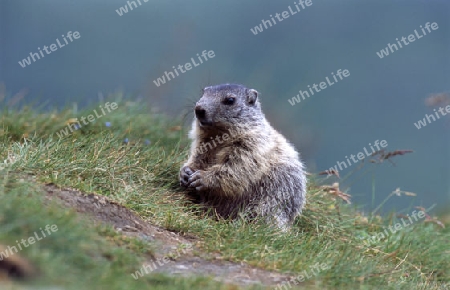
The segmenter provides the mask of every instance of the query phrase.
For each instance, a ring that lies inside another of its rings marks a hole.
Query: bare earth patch
[[[193,244],[192,248],[186,250],[183,254],[169,262],[157,267],[152,273],[163,273],[168,275],[185,276],[209,276],[219,281],[245,286],[260,284],[267,286],[273,286],[290,278],[290,276],[255,268],[243,263],[235,263],[218,259],[214,260],[207,260],[201,257],[194,256],[194,252],[202,251],[195,247],[195,239],[186,237],[151,224],[145,221],[132,211],[100,195],[84,193],[73,189],[61,189],[53,184],[49,184],[44,186],[47,200],[60,200],[62,206],[72,208],[81,214],[89,216],[96,221],[112,226],[119,232],[126,235],[139,238],[157,245],[154,253],[156,260],[165,257],[171,257],[182,244]],[[147,264],[154,263],[154,260],[149,260]]]

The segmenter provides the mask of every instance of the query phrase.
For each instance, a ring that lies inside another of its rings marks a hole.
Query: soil
[[[90,193],[84,193],[70,188],[62,189],[52,184],[46,184],[44,188],[47,200],[60,200],[61,206],[75,209],[78,213],[92,217],[95,221],[112,226],[117,231],[125,235],[139,238],[157,245],[154,251],[154,257],[149,258],[143,265],[158,265],[151,270],[152,273],[162,273],[175,276],[209,276],[216,280],[231,284],[246,286],[258,284],[272,287],[290,278],[290,276],[255,268],[243,263],[237,263],[221,260],[220,256],[207,257],[201,255],[202,250],[195,246],[197,238],[183,236],[152,224],[144,220],[127,208],[102,196]],[[182,245],[193,245],[183,250]]]

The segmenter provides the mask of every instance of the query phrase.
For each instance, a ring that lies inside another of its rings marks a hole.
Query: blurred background
[[[397,188],[418,194],[415,198],[393,197],[384,210],[400,210],[412,205],[428,207],[437,205],[438,211],[448,211],[450,203],[450,116],[443,117],[418,130],[414,124],[446,103],[446,93],[450,92],[450,2],[446,0],[364,1],[312,1],[312,5],[255,35],[251,29],[291,6],[295,10],[294,1],[247,0],[207,1],[153,1],[135,0],[137,8],[123,0],[32,1],[22,0],[0,0],[0,82],[10,96],[18,93],[26,95],[22,102],[44,104],[46,108],[63,107],[77,102],[80,107],[97,104],[100,95],[120,90],[130,97],[139,97],[142,103],[177,117],[185,113],[200,96],[201,87],[223,83],[240,83],[259,91],[264,112],[271,123],[298,148],[310,172],[315,173],[328,169],[351,154],[355,155],[376,140],[387,140],[387,151],[411,149],[414,153],[395,157],[380,164],[365,163],[364,167],[353,173],[361,163],[355,164],[340,172],[341,178],[328,177],[330,183],[339,181],[341,189],[351,194],[353,202],[369,210],[375,207]],[[158,87],[152,82],[174,66],[183,65],[204,50],[214,50],[215,57]],[[349,69],[350,76],[294,106],[287,101],[309,86],[317,85],[339,69]],[[439,28],[382,59],[376,54],[398,38],[412,34],[427,22],[436,22]],[[81,37],[25,67],[18,64],[25,58],[62,38],[69,31],[78,31]],[[441,103],[434,97],[438,94],[443,97]]]

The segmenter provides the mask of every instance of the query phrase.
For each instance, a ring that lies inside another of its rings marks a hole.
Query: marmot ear
[[[256,90],[252,89],[249,89],[247,92],[247,100],[248,104],[253,105],[255,104],[259,94]]]
[[[207,90],[211,87],[205,87],[203,88],[202,88],[201,92],[202,90],[202,94],[204,94],[206,90]]]

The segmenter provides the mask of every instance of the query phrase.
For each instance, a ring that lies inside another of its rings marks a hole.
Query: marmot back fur
[[[300,214],[305,203],[306,179],[303,165],[294,147],[268,123],[262,111],[256,90],[233,84],[225,84],[204,88],[202,97],[195,105],[195,117],[190,134],[192,142],[189,158],[180,171],[180,185],[189,189],[190,196],[195,196],[198,202],[209,208],[213,208],[216,214],[224,218],[236,218],[241,212],[249,219],[261,217],[267,222],[272,223],[285,230],[292,224],[296,216]]]

